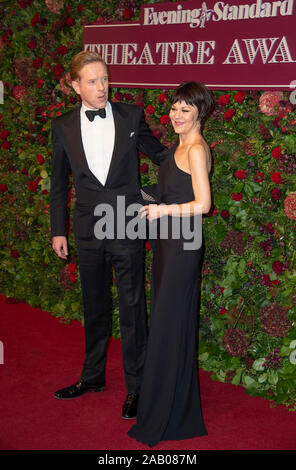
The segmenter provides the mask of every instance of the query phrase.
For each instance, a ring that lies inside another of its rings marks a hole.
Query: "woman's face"
[[[197,107],[188,104],[184,101],[178,101],[172,105],[169,115],[175,132],[178,134],[186,134],[191,131],[195,131],[199,129],[200,125],[198,119],[198,111]]]

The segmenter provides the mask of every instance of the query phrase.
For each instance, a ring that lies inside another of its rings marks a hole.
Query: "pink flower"
[[[296,194],[295,192],[291,192],[291,193],[287,195],[284,201],[284,211],[287,217],[293,220],[296,220]]]
[[[259,107],[261,112],[269,116],[272,116],[277,114],[279,110],[279,106],[280,101],[284,99],[284,97],[283,92],[277,91],[265,91],[261,96],[259,102]]]

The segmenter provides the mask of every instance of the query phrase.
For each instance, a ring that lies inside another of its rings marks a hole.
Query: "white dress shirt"
[[[114,146],[115,132],[114,121],[110,102],[107,102],[106,107],[106,118],[103,119],[97,115],[91,123],[84,112],[90,108],[86,107],[82,102],[81,113],[81,133],[84,150],[89,168],[91,171],[103,185],[105,185],[111,161]]]

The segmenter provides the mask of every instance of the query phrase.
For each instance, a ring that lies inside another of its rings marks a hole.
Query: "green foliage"
[[[294,200],[296,160],[295,108],[290,104],[288,94],[279,92],[215,92],[216,110],[205,126],[204,136],[212,150],[213,166],[211,177],[213,208],[202,220],[206,248],[201,287],[199,361],[201,367],[212,372],[214,379],[243,386],[249,394],[261,396],[294,409],[296,401],[295,255],[296,217]],[[0,289],[3,294],[17,298],[67,320],[82,319],[82,306],[76,250],[72,232],[72,215],[76,192],[69,187],[69,233],[70,259],[66,262],[58,259],[52,251],[49,224],[49,188],[51,168],[50,122],[53,117],[65,112],[79,103],[68,81],[67,71],[72,56],[82,48],[83,24],[96,21],[105,22],[138,18],[141,1],[105,1],[22,0],[13,2],[1,1],[1,79],[4,83],[4,104],[0,106],[0,141],[1,149],[0,194],[1,217],[0,234]],[[171,90],[136,90],[112,89],[112,99],[139,104],[145,109],[146,118],[153,131],[165,144],[172,145],[176,138],[168,121]],[[157,182],[157,168],[143,155],[139,155],[139,168],[143,186]],[[113,335],[119,337],[117,290],[113,282],[111,289],[113,301]],[[146,254],[146,296],[149,311],[151,262],[152,254],[147,245]]]

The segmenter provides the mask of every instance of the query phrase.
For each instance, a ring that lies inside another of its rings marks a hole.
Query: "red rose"
[[[77,267],[78,266],[74,263],[69,263],[68,268],[70,273],[74,273],[76,271]]]
[[[41,67],[43,62],[43,58],[37,58],[33,60],[33,65],[36,69],[37,68]]]
[[[234,98],[234,101],[238,103],[242,103],[243,102],[245,98],[245,94],[242,92],[237,92]]]
[[[27,97],[26,91],[23,86],[19,85],[16,85],[13,90],[13,95],[17,100],[24,99]]]
[[[29,191],[36,192],[38,188],[38,183],[36,180],[28,183],[28,187]]]
[[[282,156],[282,151],[280,146],[275,147],[272,151],[272,157],[276,159],[277,160],[279,160]]]
[[[242,193],[232,193],[232,199],[236,201],[240,201],[241,200],[243,196]]]
[[[220,312],[218,313],[222,315],[227,313],[228,311],[226,308],[222,307],[221,307],[219,311]]]
[[[1,183],[3,184],[0,184],[0,192],[6,192],[8,189],[6,184],[5,183]]]
[[[263,285],[269,286],[270,284],[270,276],[268,274],[264,274],[262,280]]]
[[[85,10],[85,6],[81,4],[79,6],[78,4],[77,11],[79,12],[83,12]]]
[[[263,182],[264,175],[265,174],[261,172],[257,172],[255,179],[255,181],[260,183]]]
[[[27,45],[29,49],[30,48],[32,50],[33,50],[37,47],[37,43],[35,39],[31,40]]]
[[[134,16],[134,12],[133,10],[129,8],[125,8],[124,11],[124,15],[127,20],[128,20]]]
[[[282,273],[285,270],[284,265],[283,263],[277,260],[273,262],[272,267],[273,271],[278,275]]]
[[[64,68],[62,64],[57,64],[53,67],[52,71],[53,70],[54,75],[56,75],[56,77],[60,77],[62,76],[64,72]]]
[[[148,163],[143,163],[140,168],[141,173],[145,174],[148,173],[149,167],[147,164]]]
[[[279,172],[274,172],[272,173],[271,174],[271,178],[274,183],[277,184],[281,183],[282,181],[281,173]]]
[[[11,143],[7,140],[3,140],[2,145],[1,143],[1,148],[4,149],[10,149],[11,147]]]
[[[168,98],[166,94],[165,93],[161,93],[158,98],[158,102],[161,103],[162,103],[166,102]]]
[[[145,243],[145,247],[147,250],[151,250],[151,246],[149,242],[147,240]]]
[[[63,44],[60,44],[57,49],[57,51],[59,55],[63,55],[67,54],[68,50]]]
[[[164,115],[160,117],[160,123],[164,125],[166,125],[169,121],[170,120],[168,115]]]
[[[218,104],[224,106],[228,104],[229,104],[230,100],[230,95],[228,94],[224,94],[226,95],[222,95],[219,99],[218,103],[220,103]]]
[[[73,26],[75,23],[75,19],[73,17],[69,17],[68,19],[67,17],[66,24],[69,26]]]
[[[44,86],[45,80],[44,80],[40,78],[38,78],[37,81],[36,85],[38,89],[39,88],[40,89]]]
[[[156,110],[157,109],[153,106],[151,105],[147,105],[149,106],[146,108],[146,111],[150,114],[154,114]]]
[[[11,257],[16,258],[20,257],[19,256],[19,254],[18,250],[11,250]]]
[[[280,200],[282,196],[281,190],[277,188],[273,188],[270,192],[271,193],[271,197],[275,200]]]
[[[41,166],[45,161],[44,157],[42,155],[38,154],[36,157],[37,161]]]
[[[227,110],[224,114],[224,118],[227,122],[231,121],[235,114],[236,114],[236,110],[234,109],[231,109]]]
[[[234,174],[237,178],[241,179],[245,179],[246,177],[246,170],[239,170],[234,173]]]
[[[0,134],[0,139],[2,140],[6,140],[7,138],[10,134],[9,130],[3,130]]]
[[[71,273],[69,277],[71,282],[74,283],[75,283],[77,279],[77,275],[73,273]]]
[[[41,23],[41,17],[39,17],[39,16],[36,12],[35,14],[31,21],[32,26],[35,27],[40,21]]]
[[[222,210],[220,213],[221,217],[225,219],[228,219],[230,216],[229,212],[226,210]]]

